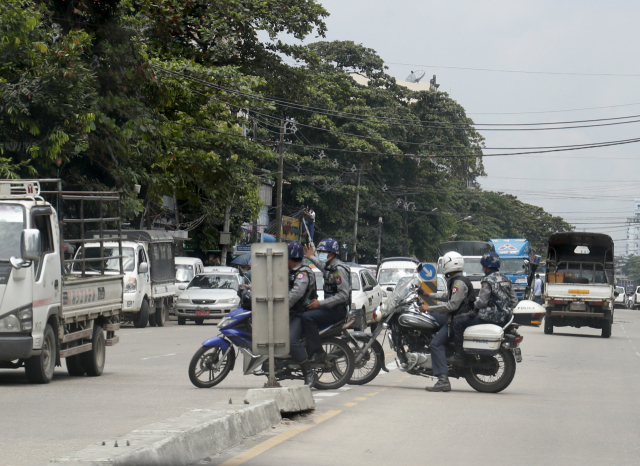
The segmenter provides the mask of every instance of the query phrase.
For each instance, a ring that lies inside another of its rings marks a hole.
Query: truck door
[[[147,273],[139,274],[139,278],[141,282],[141,288],[144,288],[145,292],[148,290],[150,281],[150,274],[148,271]],[[138,252],[138,268],[141,263],[145,262],[149,265],[148,259],[144,247],[141,247]],[[144,295],[144,291],[142,294]]]
[[[33,261],[32,272],[34,274],[33,301],[35,349],[42,345],[42,339],[35,335],[42,335],[48,317],[47,313],[51,305],[60,301],[61,283],[61,270],[60,257],[54,248],[58,238],[53,233],[52,224],[53,210],[49,207],[36,207],[31,210],[31,227],[40,230],[41,248],[41,254],[39,260]],[[79,295],[76,299],[83,299]]]

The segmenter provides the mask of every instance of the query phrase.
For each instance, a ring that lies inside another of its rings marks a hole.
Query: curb
[[[255,435],[281,421],[280,411],[275,401],[261,401],[233,409],[228,403],[219,403],[206,409],[195,409],[176,418],[154,423],[133,431],[128,434],[93,444],[84,449],[52,459],[48,465],[65,465],[74,464],[84,466],[92,465],[141,466],[189,465],[209,456],[217,454],[240,443],[246,438]]]
[[[315,409],[315,402],[309,386],[304,386],[283,387],[273,388],[253,389],[247,390],[246,398],[249,402],[254,403],[266,400],[274,400],[281,413],[295,413]]]

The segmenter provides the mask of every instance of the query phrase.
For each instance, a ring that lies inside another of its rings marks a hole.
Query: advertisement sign
[[[295,240],[299,242],[301,234],[301,223],[300,219],[289,217],[283,216],[282,239],[289,241]]]

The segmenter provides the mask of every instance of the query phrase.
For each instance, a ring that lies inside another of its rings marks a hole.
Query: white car
[[[625,307],[626,305],[626,295],[624,287],[616,287],[615,290],[620,294],[615,298],[614,303],[614,307]]]
[[[382,302],[385,302],[393,292],[399,280],[404,277],[413,275],[416,271],[419,262],[416,258],[394,257],[390,257],[382,260],[377,272],[377,280],[379,281],[382,292]]]
[[[194,320],[196,324],[201,325],[205,319],[221,319],[240,305],[240,284],[247,284],[246,279],[240,275],[236,269],[224,267],[236,272],[221,272],[205,273],[195,276],[184,291],[179,296],[176,303],[175,310],[179,325],[185,325],[187,320]]]

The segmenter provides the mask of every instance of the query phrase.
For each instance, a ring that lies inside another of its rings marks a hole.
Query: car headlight
[[[186,298],[178,298],[177,303],[178,304],[189,304],[190,302],[190,300]]]
[[[127,293],[135,293],[137,290],[137,279],[135,278],[130,278],[127,284],[126,284],[124,292]]]
[[[0,332],[20,332],[21,330],[20,322],[17,316],[12,314],[0,319]]]

